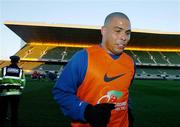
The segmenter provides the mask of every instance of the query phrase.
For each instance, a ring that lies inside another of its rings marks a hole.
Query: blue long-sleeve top
[[[86,121],[84,117],[84,113],[85,109],[88,104],[88,103],[84,101],[79,99],[76,95],[78,88],[82,83],[85,77],[86,72],[87,68],[88,60],[88,55],[85,49],[84,49],[82,50],[81,50],[74,55],[64,68],[54,87],[52,91],[54,98],[56,101],[60,106],[63,113],[67,116],[68,116],[74,120],[82,121]],[[119,58],[119,55],[114,55],[110,54],[113,59],[115,59]]]

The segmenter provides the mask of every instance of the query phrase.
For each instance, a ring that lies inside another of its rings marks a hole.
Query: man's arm
[[[85,109],[88,104],[82,100],[79,99],[76,95],[79,85],[81,85],[81,84],[84,79],[87,67],[87,54],[85,50],[81,50],[80,52],[76,53],[64,68],[52,91],[54,98],[59,105],[63,113],[67,116],[68,116],[74,120],[85,121],[84,114]]]

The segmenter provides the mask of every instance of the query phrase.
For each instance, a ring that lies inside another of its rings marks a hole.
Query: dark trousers
[[[0,96],[0,127],[4,127],[4,123],[7,116],[8,108],[9,107],[11,112],[9,113],[11,113],[10,117],[11,123],[11,127],[18,127],[18,109],[20,97],[19,95],[12,95],[8,96]]]

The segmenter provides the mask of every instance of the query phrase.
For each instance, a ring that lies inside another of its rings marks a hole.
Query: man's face
[[[124,51],[124,49],[127,45],[130,39],[131,29],[130,23],[127,19],[119,17],[113,17],[106,25],[102,27],[101,31],[102,35],[102,44],[103,48],[109,52],[114,54],[118,55]]]

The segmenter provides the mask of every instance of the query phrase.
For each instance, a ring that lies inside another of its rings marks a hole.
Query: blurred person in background
[[[11,64],[8,66],[3,67],[0,71],[0,127],[4,127],[5,125],[5,120],[7,116],[8,108],[9,106],[11,111],[10,113],[10,117],[9,115],[11,122],[11,127],[18,127],[18,108],[20,99],[20,95],[21,95],[25,85],[25,76],[23,70],[23,69],[18,67],[18,63],[20,59],[20,57],[18,56],[12,56],[10,57],[11,61]]]

